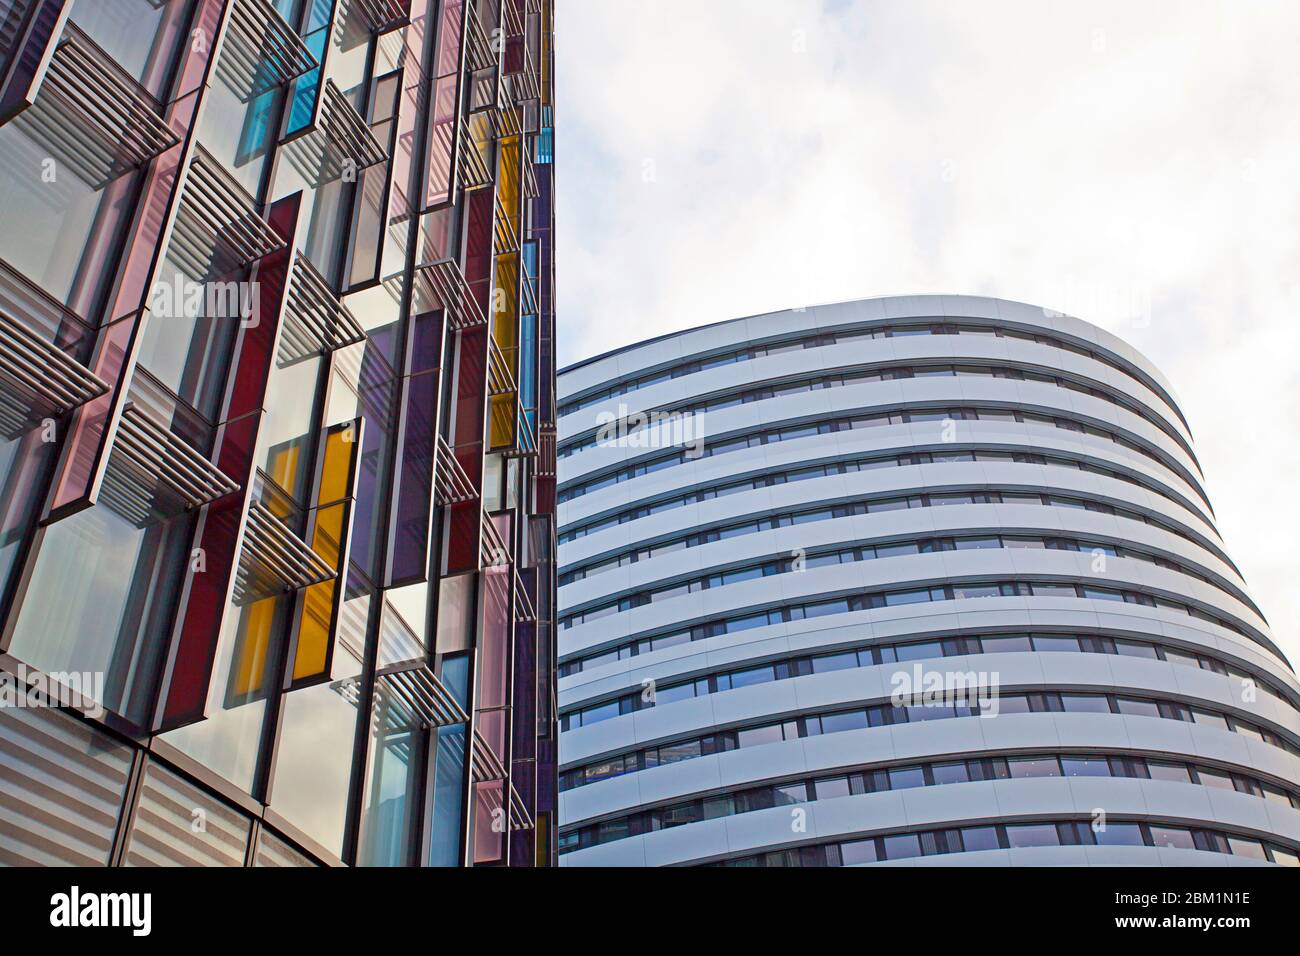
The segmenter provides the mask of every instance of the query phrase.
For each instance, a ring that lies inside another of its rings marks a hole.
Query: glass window
[[[1117,701],[1119,713],[1132,716],[1155,717],[1160,717],[1159,707],[1156,702],[1148,700],[1120,697]]]
[[[772,726],[744,729],[737,731],[738,747],[742,748],[780,741],[784,739],[781,725],[770,725]]]
[[[1024,825],[1008,825],[1006,829],[1009,845],[1013,848],[1023,848],[1059,845],[1059,838],[1057,829],[1054,824],[1028,824]]]
[[[884,855],[885,860],[903,859],[921,856],[921,849],[918,834],[898,834],[890,836],[883,837]]]
[[[818,800],[828,799],[850,795],[850,788],[848,778],[844,776],[817,779],[815,783],[816,796]]]
[[[1026,634],[1000,637],[984,637],[980,639],[984,653],[999,653],[1026,652],[1032,649],[1030,639]]]
[[[1070,636],[1035,635],[1033,641],[1035,650],[1041,652],[1078,652],[1079,648],[1078,638]],[[1036,595],[1038,591],[1037,585],[1035,591]]]
[[[999,839],[997,827],[990,826],[970,827],[961,829],[961,839],[966,852],[972,852],[999,849],[1001,845]]]
[[[938,785],[967,782],[970,778],[965,761],[955,761],[933,764],[932,769],[934,783]]]
[[[1139,846],[1144,845],[1140,825],[1132,823],[1107,822],[1093,829],[1096,844],[1106,846]]]
[[[1009,758],[1007,762],[1012,778],[1049,777],[1061,776],[1060,768],[1056,757],[1042,757],[1040,758]]]
[[[1197,769],[1197,775],[1198,781],[1201,785],[1217,789],[1235,791],[1236,789],[1231,775],[1224,773],[1207,769]]]
[[[905,768],[892,768],[888,771],[891,790],[896,790],[916,788],[925,786],[924,770],[920,767],[907,767]]]
[[[1061,762],[1064,775],[1068,777],[1088,776],[1097,777],[1106,777],[1111,775],[1109,763],[1106,758],[1096,757],[1084,757],[1062,756]]]
[[[1183,783],[1191,783],[1191,777],[1187,767],[1182,764],[1148,760],[1148,771],[1151,779]]]
[[[857,653],[851,651],[839,654],[819,656],[812,659],[812,669],[815,674],[859,667]]]
[[[1150,828],[1153,844],[1158,847],[1163,847],[1185,849],[1195,849],[1195,844],[1191,831],[1184,828],[1152,825]]]
[[[876,841],[872,839],[844,843],[840,845],[842,864],[846,866],[875,862],[878,858],[876,847]]]
[[[1061,694],[1063,707],[1066,712],[1111,713],[1109,703],[1106,697],[1098,695]]]
[[[822,732],[827,734],[850,730],[863,729],[868,726],[865,711],[860,710],[821,716],[821,722]]]

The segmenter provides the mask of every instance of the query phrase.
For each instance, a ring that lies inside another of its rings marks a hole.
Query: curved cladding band
[[[760,315],[670,334],[582,362],[559,374],[559,477],[561,856],[564,865],[878,865],[950,855],[949,863],[1300,864],[1300,686],[1220,539],[1187,422],[1159,370],[1119,338],[1083,321],[1022,303],[974,297],[920,296],[875,299]]]

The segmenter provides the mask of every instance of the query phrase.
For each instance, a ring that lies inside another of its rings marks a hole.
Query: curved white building
[[[1087,323],[1024,304],[983,298],[935,296],[874,299],[738,319],[659,338],[571,366],[559,376],[561,860],[564,865],[1272,864],[1300,864],[1300,687],[1218,535],[1188,426],[1159,370],[1117,337]]]

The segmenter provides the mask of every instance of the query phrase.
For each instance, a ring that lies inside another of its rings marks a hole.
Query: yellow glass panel
[[[310,586],[305,592],[293,672],[294,680],[323,675],[328,662],[331,635],[330,627],[338,578]],[[339,568],[342,535],[347,504],[341,502],[319,510],[311,544],[313,550],[332,567]]]
[[[270,597],[257,602],[244,609],[239,626],[240,630],[234,665],[235,672],[230,691],[238,698],[259,693],[262,689],[266,674],[266,666],[278,597]]]
[[[354,427],[350,425],[330,432],[327,437],[320,487],[318,497],[318,503],[327,504],[341,500],[350,494],[350,480],[352,468],[352,459],[358,436]]]
[[[514,393],[491,396],[490,430],[490,447],[494,449],[510,447],[514,446]]]
[[[298,470],[300,455],[300,448],[296,443],[273,451],[270,456],[269,474],[282,489],[293,489]],[[274,496],[266,504],[277,517],[283,518],[287,516],[289,510],[278,496]]]

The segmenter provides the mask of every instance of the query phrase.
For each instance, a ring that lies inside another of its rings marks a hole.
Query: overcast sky
[[[1172,382],[1190,422],[1225,542],[1292,661],[1300,666],[1300,603],[1295,570],[1300,528],[1300,458],[1295,431],[1300,399],[1300,71],[1296,56],[1300,3],[1290,0],[656,0],[559,0],[557,23],[558,298],[561,365],[646,337],[709,322],[803,305],[890,294],[974,293],[1022,300],[1066,312],[1111,329],[1148,355]]]

